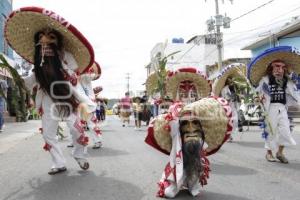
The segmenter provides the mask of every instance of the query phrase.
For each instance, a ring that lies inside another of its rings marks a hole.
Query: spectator
[[[140,97],[136,97],[135,100],[135,102],[133,104],[133,109],[135,121],[135,130],[139,130],[141,127],[141,121],[142,117],[143,105],[141,103],[141,99]]]
[[[130,97],[129,96],[129,92],[126,92],[124,97],[120,100],[120,116],[122,120],[123,124],[122,125],[124,128],[125,126],[126,121],[129,126],[130,122],[130,117],[131,113],[132,101]]]
[[[3,130],[4,120],[5,104],[5,99],[8,86],[7,85],[6,81],[2,80],[0,80],[0,88],[2,92],[3,96],[0,95],[0,132],[4,131]]]

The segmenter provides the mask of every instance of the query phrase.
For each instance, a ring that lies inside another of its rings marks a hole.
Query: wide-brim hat
[[[137,97],[133,97],[132,100],[135,104],[136,103],[138,99],[141,103],[142,98],[138,96]]]
[[[103,87],[102,86],[98,86],[94,88],[93,87],[94,94],[97,96],[103,89]]]
[[[88,73],[94,73],[95,75],[96,76],[92,79],[95,80],[99,79],[102,73],[100,65],[95,61],[91,67],[89,68]]]
[[[268,66],[272,61],[276,60],[280,60],[284,61],[287,66],[287,67],[291,67],[292,70],[298,74],[300,73],[300,54],[299,50],[293,47],[289,46],[280,46],[272,48],[266,50],[261,54],[254,58],[252,60],[249,64],[247,70],[247,76],[251,83],[255,86],[257,86],[262,77],[266,75],[266,71]]]
[[[71,53],[74,57],[78,65],[78,71],[83,72],[87,70],[94,62],[94,52],[92,47],[88,41],[75,27],[62,17],[52,11],[43,8],[35,7],[24,7],[19,9],[12,12],[7,19],[4,32],[5,32],[5,37],[10,46],[21,56],[30,63],[34,63],[34,53],[35,49],[34,36],[37,32],[47,28],[53,29],[59,32],[63,37],[63,49]]]
[[[246,77],[242,72],[242,68],[246,68],[246,65],[241,63],[233,63],[227,66],[223,69],[221,71],[218,75],[214,81],[212,88],[213,95],[220,96],[221,91],[224,87],[227,79],[230,78],[240,78],[247,82],[247,78]]]
[[[151,95],[155,93],[157,88],[158,82],[157,82],[158,80],[157,73],[154,72],[152,73],[148,76],[145,84],[146,86],[146,90],[149,95]]]
[[[188,81],[186,80],[193,82],[196,88],[197,92],[200,97],[206,97],[210,95],[211,91],[211,84],[210,80],[208,80],[206,75],[197,69],[192,67],[182,67],[184,68],[180,68],[175,71],[171,72],[169,72],[166,81],[166,90],[168,95],[173,99],[175,99],[177,95],[177,92],[181,82],[184,81]]]
[[[227,139],[229,138],[232,131],[232,114],[231,109],[228,103],[225,99],[216,97],[208,97],[184,106],[179,113],[179,119],[184,116],[188,113],[195,117],[195,116],[200,120],[205,136],[205,141],[207,145],[205,149],[206,155],[210,155],[217,152]],[[153,120],[151,122],[148,128],[148,134],[145,140],[145,142],[160,151],[166,154],[170,154],[172,147],[172,140],[170,132],[170,127],[169,122],[174,119],[173,115],[170,113],[166,114],[160,115]]]

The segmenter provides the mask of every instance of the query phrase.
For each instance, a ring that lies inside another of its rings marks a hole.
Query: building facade
[[[8,16],[12,11],[12,0],[1,0],[0,3],[0,52],[6,55],[10,58],[13,59],[13,52],[12,50],[7,43],[4,37],[4,31],[5,23],[6,19]]]
[[[270,30],[268,35],[262,39],[256,41],[242,48],[242,50],[250,50],[252,55],[252,57],[256,57],[258,55],[262,53],[267,49],[278,46],[292,46],[298,48],[296,49],[300,49],[300,18],[295,17],[297,18],[292,18],[290,22],[286,23],[281,27],[279,29],[271,30]]]
[[[176,52],[178,52],[173,55],[168,57],[168,60],[166,66],[167,70],[175,70],[180,67],[194,67],[205,73],[206,73],[206,65],[210,65],[215,63],[218,57],[217,55],[217,51],[215,43],[211,38],[209,41],[210,36],[206,35],[202,35],[200,36],[196,36],[189,40],[188,42],[184,43],[183,39],[173,39],[171,43],[157,43],[151,51],[150,56],[151,60],[149,65],[147,65],[147,75],[154,71],[157,64],[159,58],[165,57]]]

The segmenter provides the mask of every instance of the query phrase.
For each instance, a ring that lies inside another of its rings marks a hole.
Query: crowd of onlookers
[[[148,97],[146,91],[145,93],[142,97],[138,96],[131,98],[130,99],[129,94],[130,93],[126,92],[125,97],[121,98],[118,104],[116,113],[115,114],[119,115],[121,119],[123,124],[121,125],[124,127],[130,123],[130,117],[133,113],[135,124],[135,130],[137,130],[141,129],[141,125],[142,121],[147,123],[145,124],[148,125],[153,114],[151,107],[151,106],[148,102]]]

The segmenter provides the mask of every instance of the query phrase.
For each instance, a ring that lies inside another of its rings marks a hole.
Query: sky
[[[21,7],[32,6],[42,7],[55,12],[63,17],[73,25],[87,38],[94,48],[95,56],[95,60],[101,65],[102,71],[102,76],[98,80],[93,82],[94,86],[100,85],[103,87],[102,96],[108,98],[118,98],[123,97],[127,87],[126,73],[129,73],[130,77],[129,82],[130,86],[130,90],[145,90],[144,82],[145,84],[147,74],[145,66],[150,62],[150,53],[153,47],[158,43],[167,41],[171,42],[173,38],[182,38],[186,41],[195,35],[199,35],[207,33],[206,20],[215,15],[215,0],[96,0],[13,0],[13,9],[17,9]],[[232,4],[229,0],[219,0],[219,4],[220,14],[225,15],[225,14],[233,20],[229,29],[221,29],[224,35],[224,58],[237,57],[251,57],[250,52],[239,50],[243,47],[258,39],[268,36],[274,28],[279,27],[290,20],[292,17],[300,15],[300,0],[233,0]],[[266,3],[268,4],[242,17],[242,15]]]

